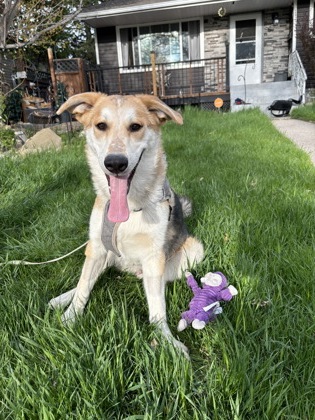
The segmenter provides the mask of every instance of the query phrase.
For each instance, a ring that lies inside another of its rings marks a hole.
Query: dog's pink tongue
[[[128,187],[128,179],[121,177],[110,176],[110,185],[111,195],[109,208],[108,213],[108,218],[111,222],[115,223],[124,222],[128,220],[129,216],[129,211],[127,199]]]

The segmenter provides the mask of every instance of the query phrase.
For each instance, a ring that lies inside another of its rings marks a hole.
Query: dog
[[[161,126],[169,119],[178,124],[184,124],[180,113],[172,109],[156,97],[151,95],[116,95],[108,96],[102,93],[88,92],[72,96],[57,110],[58,115],[67,110],[84,126],[86,138],[86,152],[96,196],[90,219],[89,238],[85,251],[85,261],[77,287],[53,299],[49,303],[52,308],[67,308],[62,318],[65,324],[72,323],[76,317],[82,314],[87,303],[91,292],[100,274],[109,266],[114,266],[121,270],[125,270],[142,278],[149,310],[149,321],[156,324],[167,339],[186,354],[188,350],[184,344],[174,338],[167,323],[165,295],[166,282],[180,278],[183,272],[203,259],[203,245],[188,233],[183,220],[191,210],[189,200],[176,195],[169,185],[166,176],[167,164],[161,138]]]

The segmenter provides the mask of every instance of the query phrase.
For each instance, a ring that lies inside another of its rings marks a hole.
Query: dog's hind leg
[[[181,277],[184,271],[189,270],[196,264],[202,261],[204,254],[203,246],[195,237],[189,236],[179,250],[170,256],[166,262],[164,277],[165,281],[172,281],[176,279]]]

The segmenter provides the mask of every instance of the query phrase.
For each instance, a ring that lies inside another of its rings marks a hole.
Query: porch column
[[[152,71],[152,79],[153,95],[157,96],[157,82],[156,65],[156,55],[154,51],[152,51],[150,55]]]

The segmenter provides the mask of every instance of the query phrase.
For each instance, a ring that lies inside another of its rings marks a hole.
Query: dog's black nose
[[[128,161],[127,157],[121,154],[109,154],[111,155],[107,155],[104,161],[105,167],[111,172],[117,175],[122,172],[126,169],[128,165]]]

